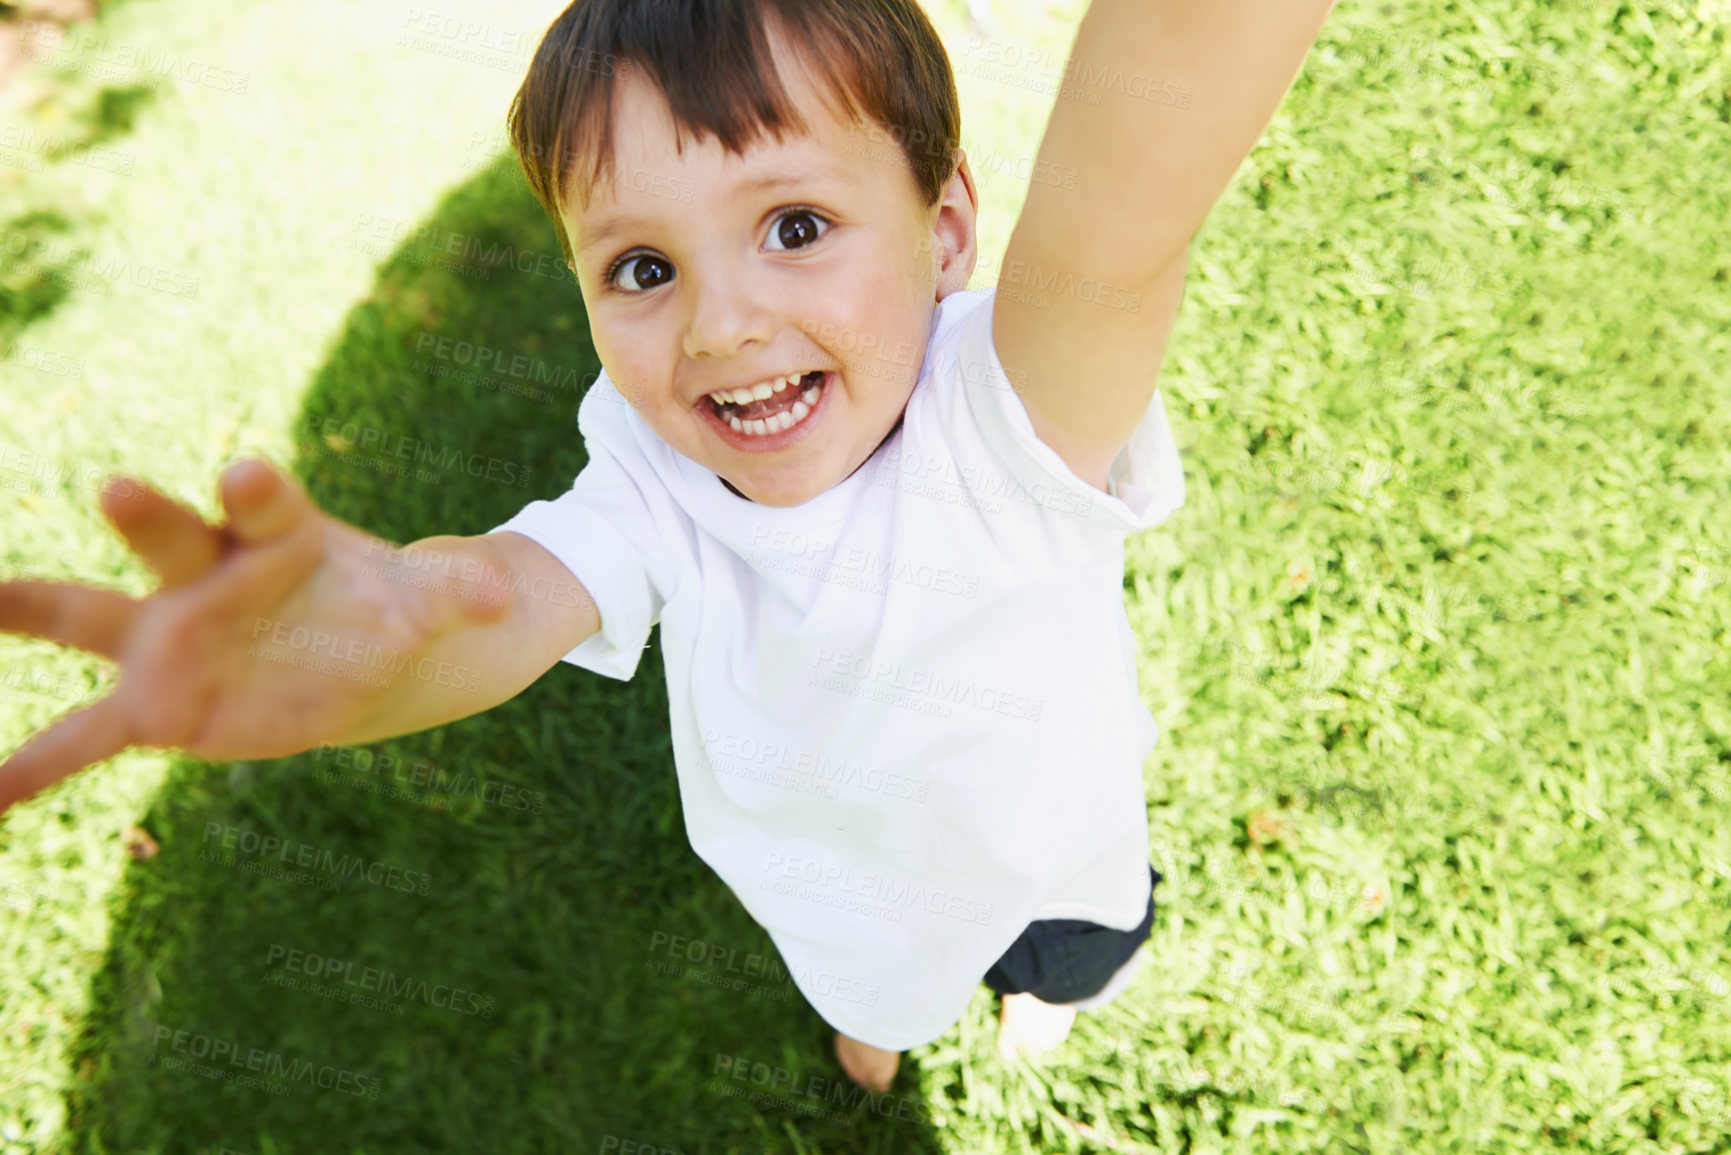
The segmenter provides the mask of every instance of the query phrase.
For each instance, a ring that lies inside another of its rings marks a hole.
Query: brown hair
[[[779,80],[767,30],[771,19],[827,81],[840,109],[859,123],[868,118],[884,128],[906,158],[926,205],[936,204],[953,172],[960,133],[959,99],[947,52],[916,0],[573,0],[544,35],[508,115],[508,133],[536,197],[552,216],[567,259],[573,259],[559,210],[570,193],[573,174],[581,177],[574,191],[586,205],[591,187],[612,172],[612,109],[614,81],[634,69],[646,74],[668,101],[681,150],[687,137],[715,137],[736,156],[767,131],[779,138],[808,129]]]

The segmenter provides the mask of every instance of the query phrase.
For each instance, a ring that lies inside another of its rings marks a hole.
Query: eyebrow
[[[730,191],[735,194],[759,193],[802,185],[839,183],[840,171],[826,158],[824,162],[804,171],[785,170],[769,172],[742,182]],[[577,254],[586,253],[621,234],[630,232],[649,223],[648,218],[628,215],[616,216],[604,218],[603,223],[586,236],[583,243],[573,251]]]

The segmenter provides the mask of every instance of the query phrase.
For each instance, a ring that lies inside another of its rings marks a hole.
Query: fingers
[[[84,767],[107,760],[133,743],[131,725],[113,695],[91,706],[62,718],[29,740],[0,766],[0,815],[12,805],[55,784]]]
[[[268,463],[251,458],[228,467],[220,480],[221,497],[230,519],[223,532],[234,541],[259,547],[239,553],[204,601],[204,612],[213,618],[238,614],[281,601],[316,571],[325,556],[325,519],[297,483]]]
[[[118,477],[110,481],[100,497],[104,513],[133,550],[158,574],[165,589],[197,579],[220,559],[222,552],[222,535],[195,512],[141,482]],[[125,491],[128,486],[135,487],[129,497]]]
[[[288,532],[316,510],[298,482],[268,463],[257,459],[249,459],[234,464],[224,471],[220,484],[222,500],[229,517],[228,528],[231,534],[244,543],[259,544],[272,540]]]
[[[234,553],[211,586],[199,594],[201,615],[212,621],[246,616],[264,607],[278,605],[314,576],[326,557],[326,536],[331,524],[302,496],[309,512],[316,515],[297,524],[291,519],[286,522],[293,529],[270,540],[253,539],[255,547]],[[260,525],[269,523],[254,519],[247,533],[258,533]],[[278,499],[266,497],[267,504]]]
[[[141,603],[121,593],[65,583],[27,581],[0,583],[0,632],[31,636],[84,650],[120,662],[122,648],[137,619]]]

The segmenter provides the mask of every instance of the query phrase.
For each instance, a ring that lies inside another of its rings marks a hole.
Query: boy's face
[[[677,152],[672,117],[660,92],[636,69],[617,78],[614,99],[614,177],[591,190],[589,205],[568,204],[566,222],[597,352],[609,375],[651,428],[673,449],[724,478],[739,494],[763,505],[800,506],[850,476],[894,429],[917,380],[939,299],[965,287],[974,267],[976,195],[964,162],[937,205],[926,206],[900,149],[884,131],[870,133],[836,117],[784,43],[776,42],[781,76],[813,135],[762,138],[737,158],[711,137]],[[764,386],[777,392],[719,407],[711,394]]]

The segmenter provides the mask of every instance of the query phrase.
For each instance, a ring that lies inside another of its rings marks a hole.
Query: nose
[[[684,355],[693,358],[707,357],[728,358],[746,350],[754,343],[767,344],[774,338],[772,312],[755,296],[742,271],[713,270],[697,273],[688,269],[687,275],[691,293],[691,310],[683,338]]]

